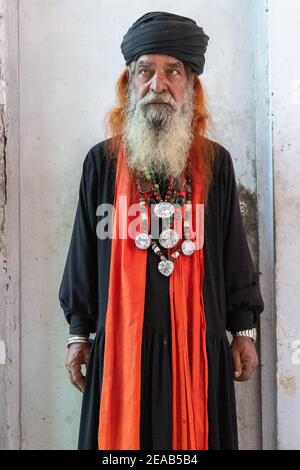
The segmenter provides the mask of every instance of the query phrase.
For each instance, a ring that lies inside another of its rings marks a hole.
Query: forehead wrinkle
[[[139,66],[141,65],[144,66],[149,66],[153,65],[153,62],[149,60],[144,59],[140,61],[136,64]]]
[[[178,61],[170,61],[166,62],[165,66],[168,67],[180,67],[182,68],[184,66],[182,62],[177,60]],[[149,59],[143,59],[137,62],[138,67],[139,66],[141,65],[144,66],[151,66],[155,64],[156,63]]]

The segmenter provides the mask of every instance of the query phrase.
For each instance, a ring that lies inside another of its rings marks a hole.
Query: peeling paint
[[[1,179],[3,180],[2,185],[4,198],[3,199],[3,204],[6,205],[7,201],[7,172],[6,155],[7,137],[6,132],[6,128],[4,120],[4,105],[0,103],[0,107],[1,129],[1,136],[0,138],[2,147],[2,151],[1,151],[3,163],[2,177]]]
[[[290,396],[294,395],[296,392],[297,388],[297,384],[296,377],[293,375],[285,375],[281,372],[278,377],[278,382],[279,388]]]
[[[0,317],[0,331],[1,335],[0,346],[0,449],[4,449],[8,448],[11,431],[7,431],[9,418],[12,407],[16,408],[16,403],[10,404],[8,398],[9,394],[7,390],[11,390],[11,375],[10,362],[8,356],[8,339],[7,330],[10,319],[7,313],[8,297],[8,290],[10,282],[8,274],[8,263],[6,231],[6,226],[8,190],[7,148],[8,140],[8,118],[6,98],[7,98],[7,45],[5,39],[4,17],[3,13],[8,3],[1,0],[0,5],[0,110],[0,290],[1,294],[0,305],[1,316]]]
[[[5,116],[6,108],[6,82],[3,75],[3,59],[1,56],[0,65],[0,244],[1,250],[3,243],[3,237],[5,226],[6,207],[7,201],[7,133]],[[0,39],[0,46],[3,46],[3,36],[2,38],[3,30]]]

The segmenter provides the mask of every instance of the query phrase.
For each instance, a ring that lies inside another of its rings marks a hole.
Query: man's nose
[[[155,72],[157,73],[153,74],[150,85],[150,90],[154,91],[157,94],[167,90],[167,86],[166,81],[164,74],[160,72]]]

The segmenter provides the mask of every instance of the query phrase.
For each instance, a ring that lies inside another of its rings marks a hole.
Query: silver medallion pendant
[[[162,275],[163,274],[165,276],[170,276],[172,273],[174,269],[174,263],[170,260],[162,260],[164,261],[160,261],[158,265],[158,269]]]
[[[138,234],[135,239],[135,245],[140,249],[144,249],[142,250],[148,249],[151,243],[151,239],[149,235],[146,233],[142,232]]]
[[[167,202],[161,202],[157,204],[156,204],[154,208],[154,212],[157,217],[162,218],[167,218],[171,217],[174,213],[174,207],[171,203]]]
[[[184,240],[181,246],[182,253],[187,256],[191,256],[194,252],[195,250],[195,246],[193,242],[194,241],[188,240]]]
[[[168,248],[166,249],[172,248],[178,243],[179,239],[179,235],[175,230],[168,228],[161,232],[159,239],[160,244],[165,248]]]

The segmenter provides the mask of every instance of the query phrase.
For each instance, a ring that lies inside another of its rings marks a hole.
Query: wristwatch
[[[233,336],[241,336],[250,337],[253,341],[255,344],[257,337],[257,332],[256,328],[252,328],[252,329],[243,330],[233,333]]]

